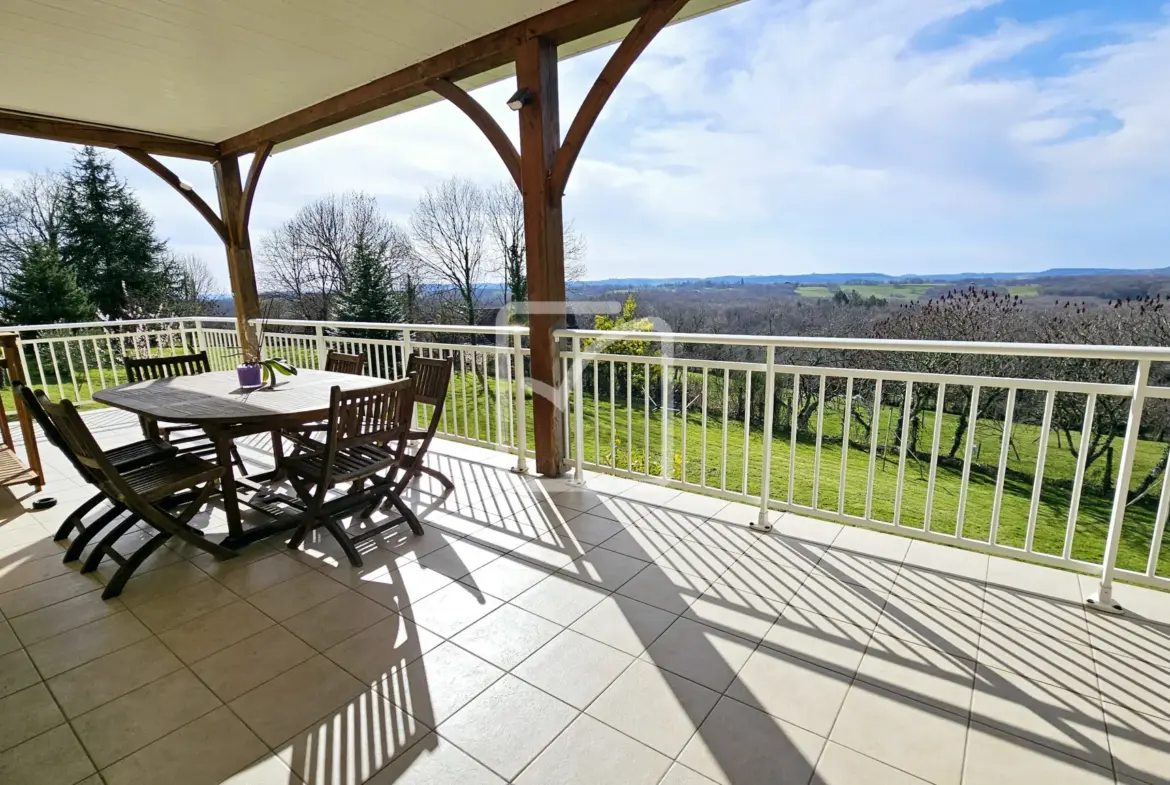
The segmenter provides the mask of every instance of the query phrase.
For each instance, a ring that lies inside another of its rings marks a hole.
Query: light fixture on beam
[[[526,88],[519,88],[507,102],[508,107],[514,111],[518,111],[524,106],[532,102],[532,97],[531,92]]]
[[[178,184],[180,189],[187,192],[193,192],[194,190],[193,185],[188,182],[184,180],[180,180]]]

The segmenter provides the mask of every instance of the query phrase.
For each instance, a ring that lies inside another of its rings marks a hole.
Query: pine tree
[[[124,182],[118,178],[110,159],[90,147],[84,147],[75,157],[72,168],[66,175],[62,215],[62,261],[75,275],[78,283],[101,314],[112,320],[157,311],[168,300],[171,282],[165,264],[165,243],[155,238],[153,221]]]
[[[94,308],[78,285],[72,272],[62,264],[57,252],[47,245],[37,243],[30,246],[22,257],[18,267],[3,295],[4,303],[0,310],[0,315],[7,324],[24,325],[87,321],[94,317]]]
[[[384,259],[360,241],[356,246],[347,273],[346,285],[340,294],[336,318],[342,321],[361,322],[393,322],[398,314],[397,298],[392,289],[391,273]]]

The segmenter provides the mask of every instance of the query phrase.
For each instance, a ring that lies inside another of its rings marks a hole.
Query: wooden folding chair
[[[360,375],[364,374],[365,366],[365,356],[360,354],[347,354],[338,352],[328,349],[324,371]]]
[[[282,465],[305,507],[303,517],[287,546],[294,549],[299,547],[311,529],[322,525],[336,538],[352,565],[360,567],[363,561],[355,545],[405,521],[415,534],[422,535],[422,527],[414,513],[401,501],[393,486],[393,475],[401,456],[409,429],[413,400],[413,380],[409,378],[379,386],[342,393],[340,387],[333,387],[325,442],[306,452],[287,458]],[[352,538],[340,524],[338,519],[367,505],[371,499],[387,498],[401,515],[397,518],[366,529]],[[328,498],[331,489],[349,484],[346,494]]]
[[[402,457],[401,467],[402,475],[396,487],[399,494],[414,479],[421,474],[426,474],[438,480],[447,491],[454,490],[454,484],[445,474],[430,466],[425,465],[425,457],[440,425],[444,406],[453,370],[453,358],[428,358],[412,353],[408,360],[407,375],[414,379],[414,402],[432,406],[430,420],[425,430],[412,429],[408,435],[408,451]]]
[[[210,498],[225,469],[188,453],[179,453],[124,473],[116,469],[97,444],[91,433],[71,402],[66,399],[57,404],[42,399],[42,405],[61,437],[79,463],[84,466],[99,489],[110,499],[156,530],[156,534],[129,556],[124,556],[114,548],[115,542],[136,523],[134,518],[122,521],[104,536],[84,563],[82,572],[89,572],[97,567],[104,556],[108,556],[120,566],[103,592],[104,600],[118,596],[134,572],[147,558],[172,537],[176,537],[220,559],[233,558],[236,553],[207,539],[188,523]]]
[[[114,502],[109,510],[88,525],[83,523],[84,517],[109,497],[100,489],[96,494],[76,508],[60,525],[54,536],[54,540],[60,541],[77,532],[65,553],[64,562],[70,562],[79,559],[84,549],[102,529],[126,511],[124,506]],[[64,454],[85,481],[96,487],[97,482],[86,466],[79,461],[50,418],[42,403],[50,400],[42,390],[36,390],[16,380],[13,384],[14,395],[20,396],[25,406],[42,430],[47,440]],[[162,441],[145,439],[102,452],[117,471],[126,472],[172,456],[176,453],[176,448]]]
[[[201,374],[211,370],[207,352],[201,351],[194,354],[141,358],[124,357],[123,362],[128,381],[134,383],[152,379],[160,379]],[[176,425],[160,426],[153,418],[140,417],[143,434],[148,438],[157,438],[175,446],[181,452],[199,456],[215,455],[216,448],[201,427],[193,425]],[[246,474],[247,470],[234,444],[231,448],[232,461],[242,474]]]

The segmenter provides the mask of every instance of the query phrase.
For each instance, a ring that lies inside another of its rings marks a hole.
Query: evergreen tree
[[[94,308],[78,285],[72,272],[63,265],[56,251],[45,244],[35,243],[27,249],[3,294],[4,304],[0,308],[0,315],[7,324],[42,324],[93,320]]]
[[[391,272],[385,260],[365,243],[359,241],[355,246],[347,274],[346,284],[340,294],[337,311],[337,318],[342,321],[361,322],[394,322],[398,314],[397,299],[392,289]]]
[[[72,168],[67,174],[62,209],[62,261],[74,274],[78,283],[101,314],[110,319],[147,315],[157,310],[169,300],[171,282],[165,263],[165,243],[155,238],[153,221],[124,182],[118,178],[111,161],[91,147],[84,147],[75,157]]]

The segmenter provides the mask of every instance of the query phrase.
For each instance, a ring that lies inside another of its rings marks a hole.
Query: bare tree
[[[17,182],[10,188],[0,187],[0,275],[7,277],[30,247],[37,243],[58,252],[60,245],[61,211],[63,196],[63,179],[59,173],[48,172],[31,175]]]
[[[475,324],[479,293],[490,267],[490,261],[485,250],[487,224],[484,193],[474,182],[460,178],[450,178],[434,188],[427,190],[416,205],[410,220],[415,245],[422,267],[431,280],[451,287],[460,303],[463,317],[468,324]]]
[[[413,256],[408,235],[381,212],[374,197],[368,193],[329,194],[308,204],[261,241],[259,257],[264,286],[274,294],[287,300],[291,312],[300,318],[328,320],[335,311],[337,298],[346,290],[350,268],[358,248],[392,268],[408,265]]]
[[[172,257],[168,264],[172,272],[172,278],[174,282],[173,307],[177,315],[186,316],[196,316],[207,315],[214,311],[214,304],[211,296],[215,287],[215,280],[204,260],[195,254],[185,254]]]

